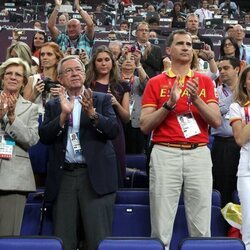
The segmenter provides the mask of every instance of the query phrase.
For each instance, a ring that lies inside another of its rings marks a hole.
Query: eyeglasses
[[[85,72],[82,68],[79,67],[75,68],[67,68],[61,73],[65,75],[70,75],[75,72],[78,74],[81,74]]]
[[[149,32],[149,29],[139,29],[136,31],[145,32]]]
[[[23,75],[17,72],[8,71],[10,72],[6,72],[5,71],[4,76],[10,77],[14,75],[16,79],[17,78],[22,78],[23,76]]]
[[[230,47],[234,45],[231,43],[226,43],[225,42],[224,47]]]

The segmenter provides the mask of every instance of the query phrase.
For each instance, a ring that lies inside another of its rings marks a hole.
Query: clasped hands
[[[93,93],[91,89],[89,87],[88,89],[84,89],[84,91],[78,96],[78,100],[81,104],[84,112],[88,117],[92,117],[95,113],[95,109],[93,105]],[[65,90],[62,86],[59,91],[59,96],[61,105],[62,113],[68,116],[72,113],[74,106],[74,102],[75,96],[70,96],[68,100],[65,91]]]
[[[0,96],[0,120],[1,118],[2,120],[6,113],[11,124],[14,121],[15,117],[15,111],[17,99],[16,95],[3,92],[2,92]]]
[[[174,106],[177,102],[179,99],[181,95],[183,85],[180,81],[180,76],[177,76],[172,88],[171,88],[169,101],[170,101],[169,105],[172,106]],[[198,80],[200,80],[196,77],[197,78],[192,78],[187,81],[186,85],[186,89],[188,93],[188,95],[189,101],[194,102],[198,97],[198,89],[199,85]]]

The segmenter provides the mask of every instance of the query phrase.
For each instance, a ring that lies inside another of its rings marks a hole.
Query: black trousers
[[[88,175],[88,168],[80,168],[70,171],[64,170],[58,195],[53,207],[53,220],[55,231],[55,235],[59,237],[63,240],[64,250],[76,250],[80,239],[86,239],[88,250],[97,250],[99,242],[106,237],[111,236],[112,231],[113,207],[115,200],[115,193],[100,196],[94,191],[90,183]],[[84,236],[79,236],[80,222],[84,232]]]
[[[213,178],[214,182],[212,187],[220,191],[222,198],[222,206],[225,206],[227,203],[232,201],[232,195],[233,191],[237,189],[237,170],[239,161],[240,153],[240,147],[236,143],[233,137],[226,138],[215,136],[214,139],[211,151],[212,160],[213,164]]]
[[[124,126],[125,137],[126,149],[126,153],[129,154],[140,154],[144,152],[145,144],[145,137],[140,128],[133,128],[131,125],[131,120],[129,123]]]

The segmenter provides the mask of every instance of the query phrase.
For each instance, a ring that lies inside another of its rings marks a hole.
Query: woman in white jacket
[[[246,67],[243,71],[240,77],[237,92],[235,99],[235,102],[231,104],[230,109],[230,123],[232,127],[234,136],[236,141],[239,146],[241,146],[240,157],[237,174],[238,178],[237,183],[237,187],[241,204],[242,216],[242,227],[241,231],[243,240],[246,246],[246,250],[250,250],[250,195],[249,197],[250,189],[250,67]]]

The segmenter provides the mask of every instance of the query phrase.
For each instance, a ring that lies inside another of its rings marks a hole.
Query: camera
[[[192,44],[192,48],[198,50],[204,49],[205,45],[205,43],[203,42],[195,42]]]
[[[71,55],[77,55],[81,54],[83,50],[81,49],[77,49],[79,48],[75,49],[77,48],[68,48],[68,53]]]
[[[17,30],[16,33],[20,36],[25,34],[25,31],[23,30]]]
[[[50,92],[50,89],[53,88],[57,88],[57,86],[58,82],[55,82],[53,81],[49,78],[45,78],[43,81],[45,85],[44,87],[44,91],[46,92]]]

